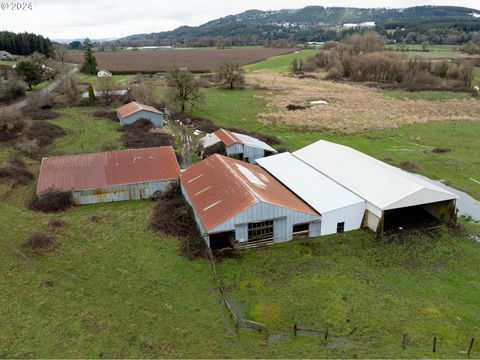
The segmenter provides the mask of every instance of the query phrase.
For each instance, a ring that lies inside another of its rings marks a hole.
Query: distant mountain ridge
[[[335,7],[309,6],[301,9],[288,9],[267,11],[257,10],[249,10],[239,14],[231,15],[210,21],[198,26],[183,26],[171,31],[160,32],[156,33],[131,35],[119,40],[122,41],[156,41],[158,45],[182,43],[204,37],[243,38],[254,37],[263,40],[285,39],[295,41],[318,41],[327,40],[334,37],[341,25],[349,23],[375,22],[379,30],[405,29],[401,31],[426,32],[432,28],[446,29],[458,26],[458,31],[480,31],[480,10],[470,8],[450,6],[421,6],[399,9],[373,8],[374,9]]]

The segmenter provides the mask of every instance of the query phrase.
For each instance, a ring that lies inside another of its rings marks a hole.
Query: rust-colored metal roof
[[[144,110],[156,113],[161,113],[160,111],[153,107],[141,104],[134,101],[131,102],[120,107],[116,109],[117,113],[123,118],[124,118],[133,114],[139,111]]]
[[[67,191],[98,188],[118,185],[122,185],[179,178],[180,170],[173,148],[169,146],[161,147],[112,151],[97,153],[91,153],[44,158],[42,160],[37,189],[37,193],[41,193],[50,188]]]
[[[222,128],[215,131],[214,134],[223,142],[225,146],[229,146],[233,144],[238,143],[243,144],[243,141],[240,139],[234,134],[228,130]]]
[[[261,167],[223,156],[215,154],[183,171],[180,177],[182,185],[187,193],[197,215],[207,231],[223,223],[235,215],[259,202],[264,202],[302,212],[318,215],[314,210],[295,195]]]

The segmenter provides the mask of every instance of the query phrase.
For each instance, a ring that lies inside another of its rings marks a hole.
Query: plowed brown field
[[[99,67],[107,69],[113,72],[159,72],[168,70],[174,68],[186,68],[191,71],[203,72],[212,70],[216,68],[221,64],[227,62],[233,62],[243,64],[248,64],[260,61],[273,56],[285,54],[294,51],[294,49],[258,48],[234,48],[232,49],[184,49],[149,51],[128,51],[106,52],[96,52],[95,55]],[[83,61],[83,52],[69,52],[66,57],[66,62],[81,64]]]

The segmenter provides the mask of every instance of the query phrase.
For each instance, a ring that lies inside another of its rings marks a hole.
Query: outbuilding
[[[200,139],[202,159],[214,153],[220,154],[246,161],[252,163],[257,159],[277,153],[276,150],[266,143],[251,136],[234,132],[224,129],[219,129],[214,132]]]
[[[232,245],[236,248],[252,247],[290,240],[299,237],[311,237],[321,235],[321,217],[314,209],[299,198],[271,175],[259,166],[247,163],[221,155],[215,154],[183,171],[180,176],[182,191],[186,199],[192,206],[199,229],[208,246],[216,248]]]
[[[72,191],[75,204],[89,204],[103,202],[143,199],[155,197],[160,194],[172,183],[179,183],[180,169],[172,146],[150,148],[123,150],[95,153],[90,153],[43,158],[41,164],[37,192],[39,196],[51,190],[60,191]]]
[[[322,216],[321,229],[321,235],[325,235],[358,229],[361,227],[367,202],[355,194],[305,163],[291,154],[287,152],[256,160],[258,164],[272,175],[284,185],[318,212]]]
[[[142,104],[133,101],[116,109],[117,117],[120,122],[122,126],[135,123],[137,120],[144,119],[150,120],[155,127],[162,127],[164,119],[163,118],[163,113],[157,109],[153,107]]]
[[[105,69],[102,69],[98,71],[97,76],[100,77],[112,77],[112,73],[109,71]]]
[[[427,227],[433,224],[454,222],[456,214],[456,195],[448,191],[405,171],[385,163],[349,147],[321,140],[292,153],[294,156],[357,195],[366,201],[366,211],[364,221],[364,225],[377,232],[377,237],[381,237],[390,231],[415,227]]]

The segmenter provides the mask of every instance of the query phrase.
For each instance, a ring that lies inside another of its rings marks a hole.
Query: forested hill
[[[480,10],[460,7],[446,6],[421,6],[402,9],[388,9],[382,8],[366,9],[335,7],[309,6],[301,9],[288,9],[273,11],[250,10],[236,15],[232,15],[217,19],[195,27],[184,26],[171,31],[148,34],[132,35],[120,40],[124,42],[135,42],[152,45],[167,45],[200,43],[214,37],[219,37],[238,44],[281,39],[300,42],[309,41],[322,41],[336,39],[343,32],[342,24],[349,23],[375,22],[378,31],[388,33],[389,37],[398,40],[403,40],[409,35],[411,41],[419,41],[414,37],[419,37],[423,40],[433,43],[458,43],[470,40],[473,32],[480,32]]]
[[[6,51],[15,55],[29,55],[35,52],[38,52],[48,57],[53,55],[53,47],[51,42],[49,39],[42,36],[31,33],[21,33],[17,34],[12,32],[4,31],[0,31],[0,50]]]

